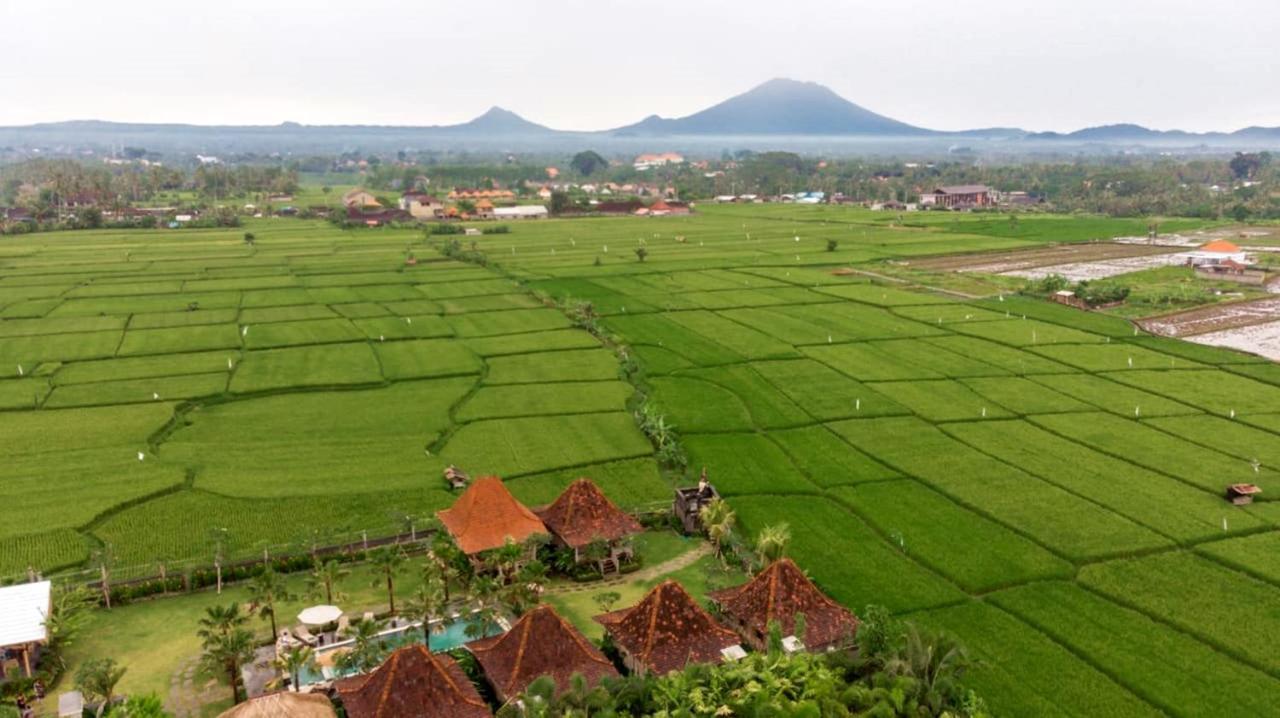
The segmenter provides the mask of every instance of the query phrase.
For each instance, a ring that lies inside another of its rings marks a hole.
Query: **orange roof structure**
[[[482,199],[475,203],[476,210],[485,209],[493,209],[494,207],[493,203],[487,199]]]
[[[660,199],[648,207],[651,212],[668,211],[672,208],[664,201]]]
[[[615,642],[630,654],[637,670],[662,675],[674,670],[680,670],[690,663],[719,663],[722,659],[722,650],[739,644],[739,638],[735,633],[721,626],[687,592],[680,584],[668,579],[654,588],[634,607],[595,616],[594,620],[603,625]]]
[[[1200,247],[1198,251],[1228,254],[1234,254],[1241,251],[1238,245],[1227,240],[1219,239],[1210,242]]]
[[[514,498],[499,478],[490,476],[480,478],[471,484],[450,508],[437,512],[438,517],[463,552],[469,555],[501,547],[509,540],[519,544],[532,536],[547,533],[546,527],[532,511]]]
[[[644,530],[639,522],[616,506],[589,478],[578,478],[552,504],[534,511],[549,530],[566,545],[575,549],[584,547],[596,540],[615,541]]]
[[[743,630],[745,639],[754,646],[761,647],[767,642],[768,626],[773,620],[779,623],[784,636],[794,634],[796,614],[804,613],[806,627],[804,641],[810,649],[822,649],[853,636],[859,624],[854,614],[822,593],[791,559],[784,558],[774,562],[746,584],[712,592],[709,597],[719,605],[724,615],[734,620]]]
[[[407,716],[418,718],[490,718],[489,707],[455,661],[448,656],[432,654],[423,644],[416,643],[393,652],[380,667],[366,675],[340,681],[334,686],[349,718],[403,718]]]
[[[543,605],[525,614],[506,633],[467,644],[466,648],[475,655],[500,700],[507,701],[522,693],[534,680],[544,675],[552,678],[560,691],[567,689],[574,674],[581,674],[590,685],[595,685],[603,678],[619,675],[612,663],[576,629],[555,612],[550,606]]]

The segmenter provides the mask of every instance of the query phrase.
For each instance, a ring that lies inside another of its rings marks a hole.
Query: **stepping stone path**
[[[712,545],[701,541],[697,547],[678,556],[656,565],[643,568],[633,573],[616,575],[604,581],[564,586],[548,589],[547,594],[575,593],[585,591],[596,591],[603,587],[615,586],[636,581],[644,581],[675,572],[687,567],[702,558],[712,553]]]
[[[184,660],[171,676],[169,692],[165,707],[178,718],[196,718],[201,715],[203,706],[220,699],[219,690],[227,692],[226,688],[222,686],[216,681],[200,675],[199,665],[200,659],[197,655]]]

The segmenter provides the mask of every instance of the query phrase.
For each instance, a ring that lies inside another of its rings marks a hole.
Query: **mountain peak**
[[[541,134],[553,131],[548,128],[529,121],[514,112],[495,105],[477,117],[461,125],[454,127],[458,129],[479,130],[494,133],[527,134]]]
[[[928,134],[928,131],[874,113],[846,100],[824,85],[785,78],[774,78],[705,110],[683,118],[661,119],[652,116],[640,122],[617,130],[617,134],[726,135],[818,135],[830,136],[863,135],[895,136]]]

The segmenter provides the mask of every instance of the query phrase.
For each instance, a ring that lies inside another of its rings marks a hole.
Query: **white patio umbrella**
[[[343,615],[343,611],[339,607],[330,605],[317,605],[305,609],[298,614],[298,619],[302,624],[312,626],[320,626],[337,621]]]

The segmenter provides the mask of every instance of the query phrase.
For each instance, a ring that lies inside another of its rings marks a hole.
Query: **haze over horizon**
[[[780,9],[758,0],[700,0],[662,11],[634,6],[608,8],[583,0],[536,4],[493,0],[482,9],[456,3],[437,7],[384,0],[330,9],[292,0],[266,5],[238,0],[174,10],[156,0],[131,0],[90,6],[56,1],[0,4],[0,27],[9,28],[0,55],[0,126],[79,119],[206,124],[360,124],[427,125],[463,123],[496,104],[556,130],[601,130],[627,125],[651,114],[682,117],[776,77],[818,82],[871,111],[917,126],[946,131],[998,126],[1058,132],[1117,122],[1201,132],[1280,125],[1280,96],[1263,88],[1280,86],[1280,67],[1271,39],[1280,28],[1280,6],[1261,0],[1209,5],[1182,0],[1126,3],[1054,0],[1036,5],[995,0],[977,8],[906,0],[891,4],[855,0],[835,7]],[[1188,45],[1187,28],[1195,28],[1194,45]]]

